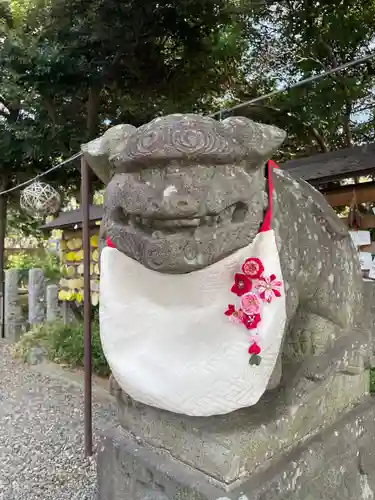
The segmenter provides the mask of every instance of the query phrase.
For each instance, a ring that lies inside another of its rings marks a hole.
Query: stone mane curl
[[[194,114],[173,114],[163,117],[157,118],[137,129],[129,125],[119,125],[110,129],[100,138],[90,142],[82,147],[85,156],[90,165],[106,185],[114,173],[120,173],[152,165],[160,167],[175,162],[186,164],[235,164],[246,162],[250,168],[254,168],[269,159],[285,138],[285,132],[276,127],[257,123],[247,118],[241,117],[231,117],[219,122],[211,118]]]

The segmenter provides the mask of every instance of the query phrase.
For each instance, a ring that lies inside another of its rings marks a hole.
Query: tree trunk
[[[343,117],[343,127],[345,139],[345,143],[346,147],[354,147],[354,143],[350,124],[350,118],[352,110],[352,106],[351,102],[347,101],[346,100],[345,107],[345,111]]]
[[[100,104],[100,87],[90,87],[88,92],[87,113],[87,140],[94,139],[98,129],[99,110]]]

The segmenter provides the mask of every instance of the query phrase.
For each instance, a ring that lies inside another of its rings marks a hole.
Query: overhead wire
[[[256,97],[245,102],[236,105],[230,108],[223,108],[207,116],[214,118],[219,115],[220,120],[224,114],[228,114],[232,112],[282,93],[289,91],[302,85],[316,81],[327,76],[346,69],[355,65],[360,64],[375,57],[375,52],[362,57],[315,75],[286,86],[267,93],[261,96]],[[4,195],[27,186],[28,185],[69,163],[81,157],[83,153],[79,152],[52,167],[44,172],[38,174],[32,178],[8,189],[0,192],[0,196]]]
[[[280,93],[284,93],[307,83],[310,83],[324,77],[329,75],[343,70],[366,61],[374,57],[375,57],[375,52],[363,57],[341,65],[331,69],[324,72],[307,78],[294,83],[288,86],[286,86],[280,89],[277,89],[268,93],[239,104],[227,109],[221,109],[208,116],[213,117],[218,115],[222,115],[224,113],[229,113],[236,110],[266,99],[274,96]]]

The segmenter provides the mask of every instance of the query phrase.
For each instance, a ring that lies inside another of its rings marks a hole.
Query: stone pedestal
[[[255,407],[244,409],[228,415],[205,418],[199,418],[173,414],[136,403],[112,385],[118,404],[118,413],[121,429],[106,437],[99,454],[98,468],[100,500],[185,498],[196,499],[240,498],[243,494],[254,500],[326,498],[317,496],[298,496],[294,484],[297,479],[310,473],[319,476],[324,468],[324,463],[318,463],[317,455],[334,459],[334,445],[356,447],[355,439],[345,444],[336,439],[335,429],[345,424],[337,423],[344,414],[357,434],[363,426],[355,423],[357,418],[353,408],[364,401],[363,411],[372,413],[372,400],[366,400],[369,387],[369,373],[363,371],[354,375],[336,373],[319,382],[305,381],[305,390],[292,398],[290,390],[286,388],[267,393]],[[325,431],[332,443],[317,450],[315,459],[294,459],[295,467],[290,464],[289,453],[309,457],[309,440],[315,436],[319,440]],[[286,496],[272,496],[276,482]],[[263,483],[265,475],[271,475],[270,483]],[[342,434],[344,440],[351,436],[349,430]],[[258,496],[254,496],[254,484],[258,484]],[[331,496],[335,499],[346,498],[341,496]],[[311,487],[305,484],[303,491]]]
[[[115,430],[105,436],[101,445],[98,458],[99,500],[189,500],[312,500],[323,499],[340,500],[344,499],[371,500],[375,497],[375,403],[371,397],[364,399],[362,403],[347,413],[333,425],[311,437],[305,436],[305,440],[285,448],[282,453],[270,460],[264,460],[252,473],[248,470],[242,469],[237,477],[226,481],[215,478],[210,474],[174,457],[169,451],[148,444],[143,440],[123,430]],[[194,449],[197,455],[210,454],[210,450],[202,445],[201,449]],[[268,439],[271,444],[273,436],[269,435]],[[252,443],[248,441],[248,447],[252,448]]]

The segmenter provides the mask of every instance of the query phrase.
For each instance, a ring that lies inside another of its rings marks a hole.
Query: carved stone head
[[[106,140],[104,152],[98,150],[98,143],[94,141],[83,147],[86,159],[94,169],[98,159],[107,156],[107,167],[113,174],[106,188],[102,233],[112,240],[117,249],[149,268],[160,272],[173,273],[186,273],[205,267],[251,243],[261,224],[267,203],[265,187],[265,163],[284,140],[285,133],[275,127],[255,123],[245,118],[233,117],[220,122],[204,116],[175,114],[155,119],[137,129],[126,129],[122,141],[116,136],[115,149]]]

